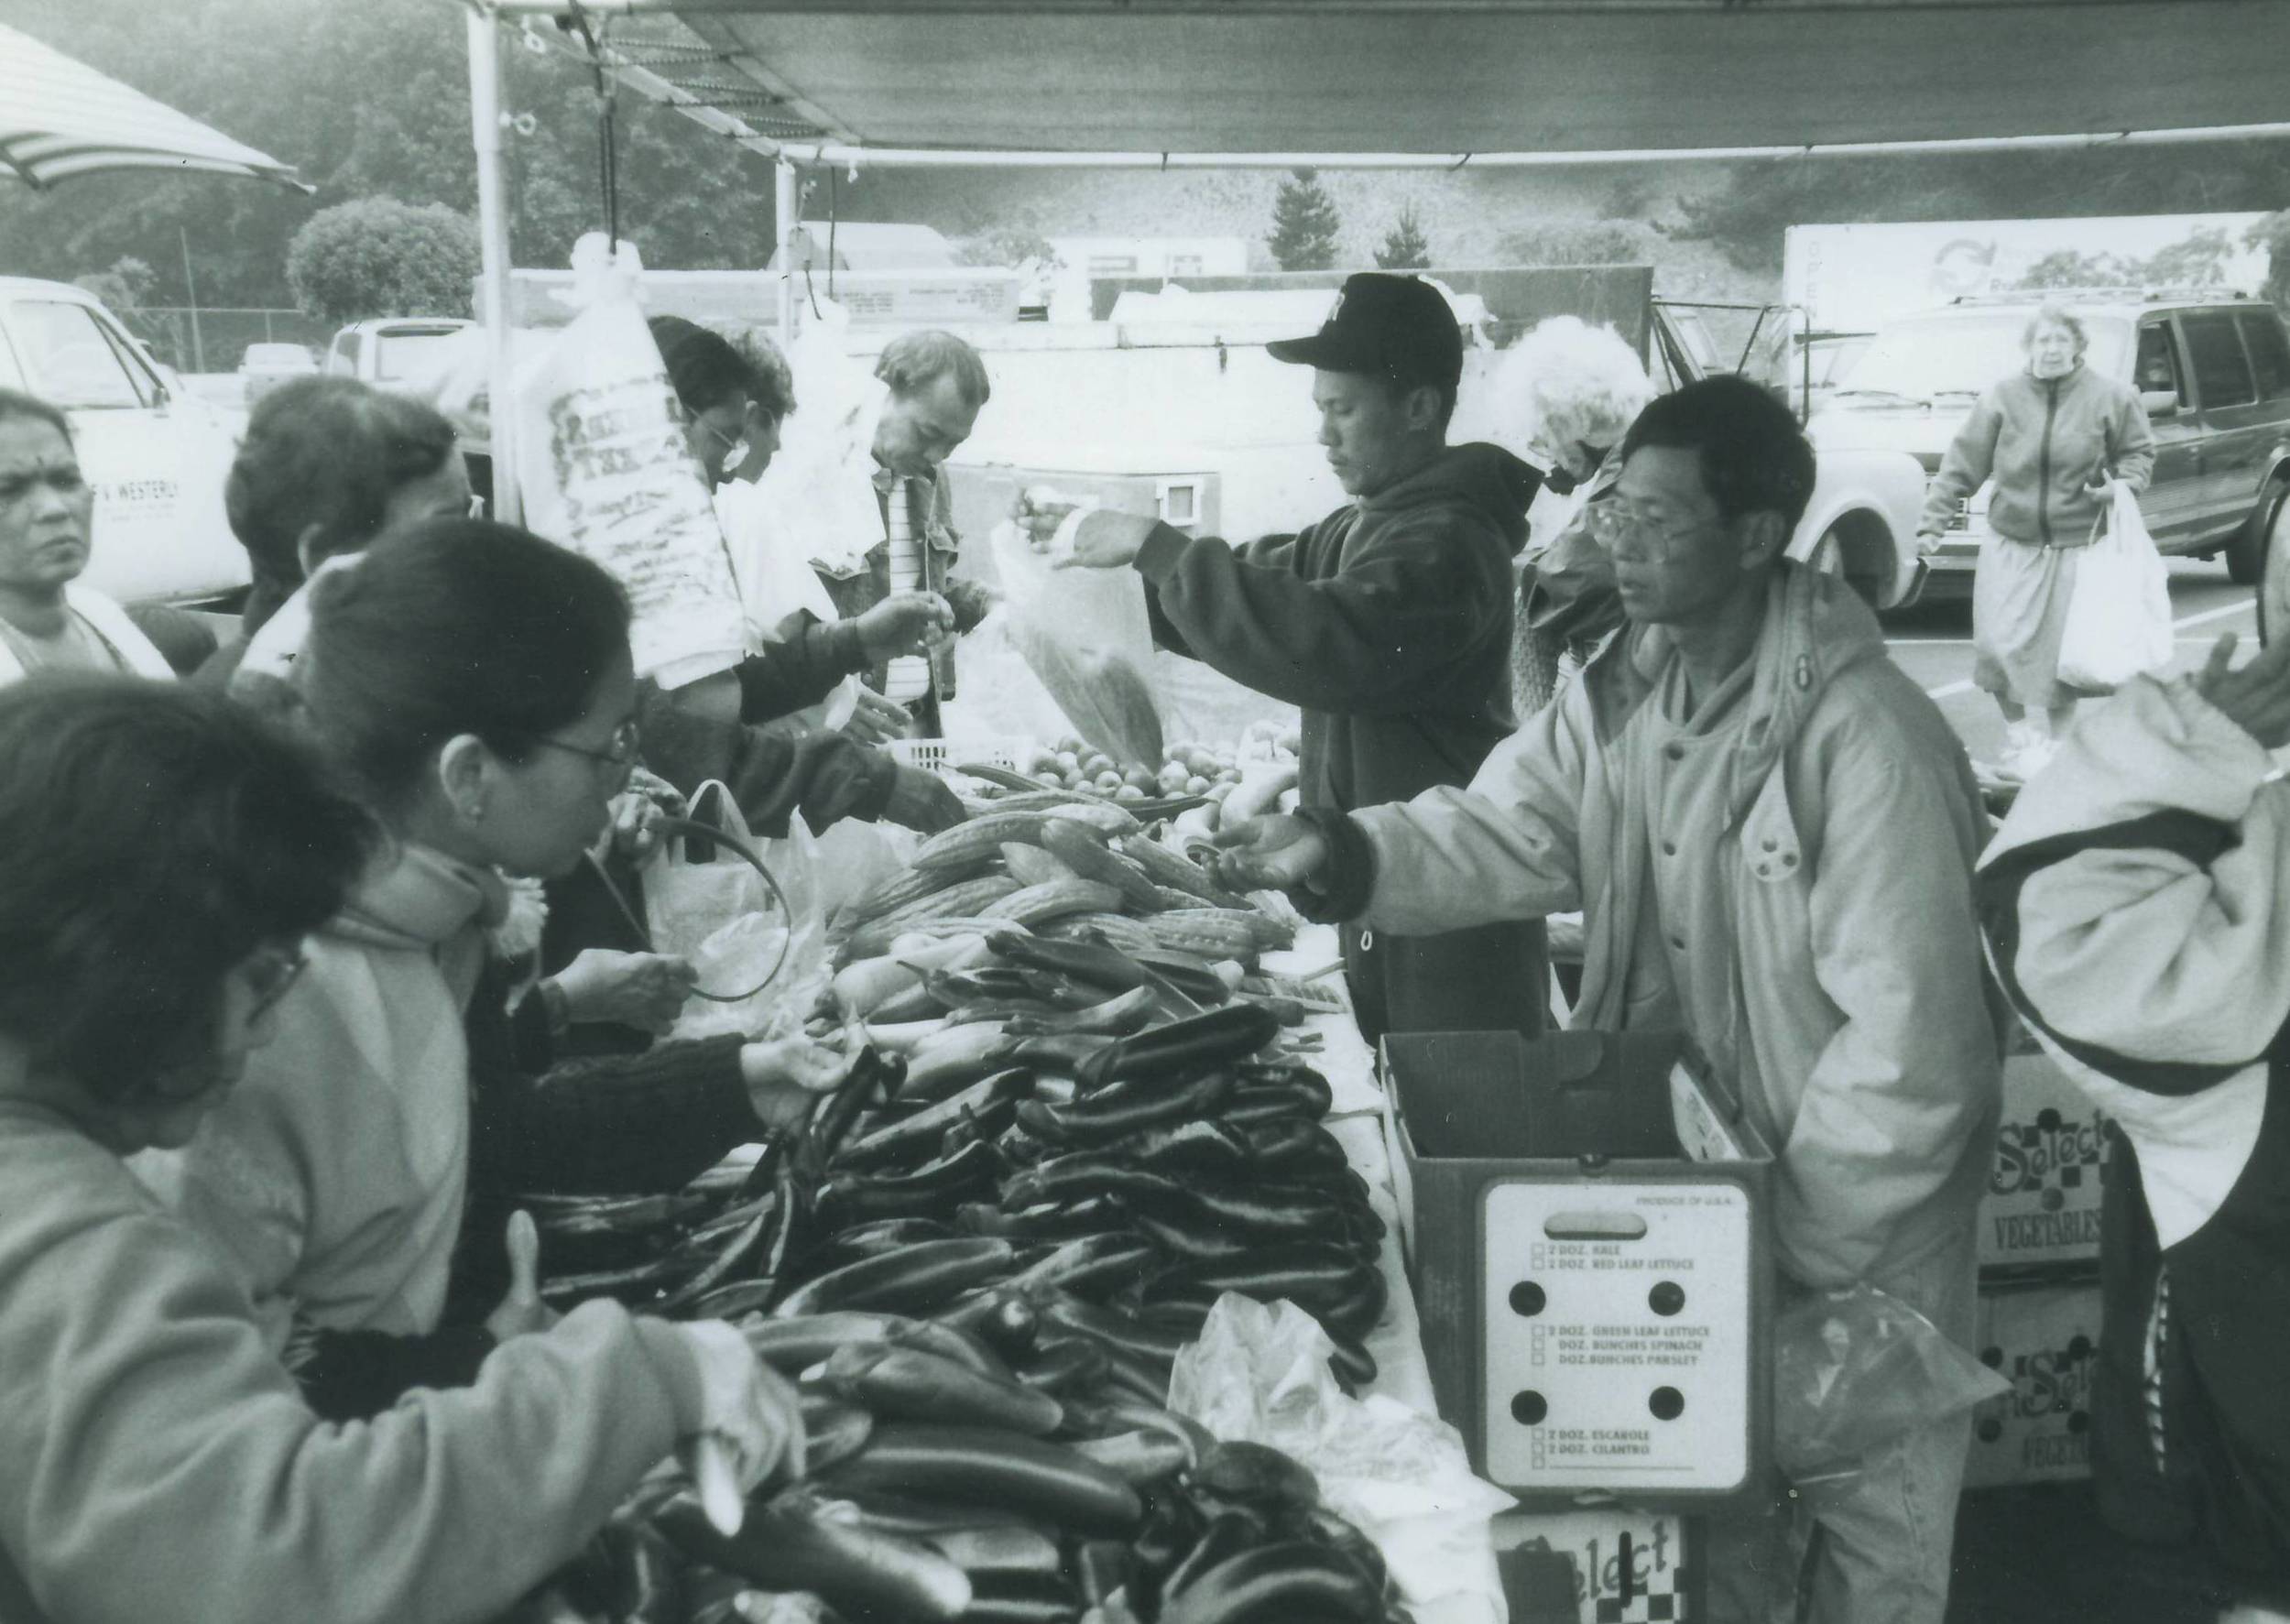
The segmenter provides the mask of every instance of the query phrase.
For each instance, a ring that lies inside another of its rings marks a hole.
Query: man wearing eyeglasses
[[[1627,624],[1577,684],[1488,758],[1467,789],[1434,788],[1401,804],[1256,820],[1226,833],[1218,867],[1230,884],[1289,887],[1314,913],[1407,933],[1584,910],[1587,966],[1575,1026],[1685,1030],[1739,1092],[1750,1117],[1779,1154],[1772,1226],[1783,1302],[1865,1281],[1907,1302],[1961,1346],[1973,1337],[1976,1219],[1999,1107],[1997,1040],[1984,995],[1968,876],[1986,828],[1965,753],[1935,705],[1887,657],[1875,618],[1843,583],[1783,560],[1814,482],[1814,455],[1784,407],[1745,380],[1720,376],[1655,400],[1628,431],[1616,489],[1591,508],[1593,533],[1609,553]],[[1801,1482],[1772,1519],[1713,1520],[1712,1617],[1731,1620],[1794,1619],[1801,1577],[1821,1624],[1941,1624],[1968,1422],[1961,1413],[1878,1447],[1851,1474]]]

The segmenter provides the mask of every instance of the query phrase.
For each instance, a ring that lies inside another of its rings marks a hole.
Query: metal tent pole
[[[796,295],[795,285],[800,202],[799,171],[792,162],[782,156],[775,162],[775,223],[780,268],[778,289],[779,341],[784,350],[791,346],[795,336]]]
[[[501,74],[496,15],[492,5],[473,0],[466,18],[473,128],[475,149],[482,267],[478,314],[486,333],[488,359],[488,410],[492,473],[491,514],[502,523],[520,524],[522,513],[515,441],[516,420],[512,408],[509,279],[511,262],[502,139]]]

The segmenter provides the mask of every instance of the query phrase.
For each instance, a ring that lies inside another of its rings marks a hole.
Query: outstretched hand
[[[2230,631],[2218,639],[2195,683],[2197,692],[2270,751],[2290,745],[2290,638],[2277,641],[2239,670],[2231,665],[2238,637]]]
[[[1247,819],[1217,831],[1213,838],[1218,849],[1211,856],[1212,870],[1218,881],[1233,890],[1289,889],[1309,882],[1325,866],[1331,854],[1328,842],[1310,821],[1285,813]]]

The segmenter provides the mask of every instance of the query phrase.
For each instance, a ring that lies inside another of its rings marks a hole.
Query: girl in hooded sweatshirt
[[[596,565],[520,530],[469,519],[439,519],[394,534],[312,583],[310,634],[293,669],[306,725],[389,836],[341,910],[313,936],[308,973],[278,1006],[277,1041],[251,1062],[245,1081],[189,1149],[138,1164],[154,1189],[234,1261],[260,1314],[271,1351],[304,1367],[314,1394],[328,1390],[330,1364],[365,1394],[328,1407],[343,1415],[379,1407],[408,1388],[464,1381],[496,1341],[549,1317],[520,1294],[495,1313],[446,1313],[449,1277],[462,1236],[473,1161],[471,1046],[464,1020],[508,899],[502,874],[545,877],[568,872],[605,832],[638,747],[627,603]],[[740,1051],[748,1097],[765,1121],[806,1108],[809,1088],[832,1087],[847,1067],[840,1057],[802,1041]],[[498,1254],[503,1232],[492,1222],[468,1244]]]
[[[264,1062],[273,1031],[308,1029],[312,986],[377,993],[386,975],[353,975],[353,948],[304,938],[336,912],[371,854],[371,827],[306,753],[218,695],[122,677],[47,675],[0,692],[0,1617],[14,1624],[254,1624],[295,1618],[354,1624],[467,1624],[496,1616],[583,1547],[638,1481],[688,1439],[715,1433],[751,1483],[784,1455],[800,1466],[801,1423],[790,1392],[722,1323],[674,1325],[598,1302],[499,1349],[465,1390],[416,1394],[366,1426],[329,1425],[307,1408],[229,1260],[155,1203],[120,1160],[146,1147],[182,1147],[238,1087],[301,1090],[267,1102],[274,1121],[356,1114],[336,1091],[378,1081],[302,1061],[289,1078]],[[455,910],[444,856],[360,912],[368,939],[431,935]],[[354,1148],[385,1162],[407,1160],[379,1142]],[[353,1148],[297,1141],[329,1160]]]

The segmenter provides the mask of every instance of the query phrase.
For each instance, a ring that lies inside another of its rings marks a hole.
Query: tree
[[[1341,219],[1334,202],[1319,182],[1314,169],[1301,168],[1293,171],[1292,179],[1281,182],[1274,202],[1273,228],[1267,244],[1275,260],[1285,271],[1327,269],[1335,265]]]
[[[1652,257],[1652,234],[1647,227],[1634,221],[1558,221],[1506,234],[1499,240],[1498,254],[1504,263],[1523,266],[1559,266],[1648,263]]]
[[[96,296],[114,312],[123,314],[137,310],[149,300],[158,281],[156,271],[146,261],[131,256],[122,256],[104,271],[93,273],[74,278],[74,285]]]
[[[2272,213],[2253,223],[2246,234],[2245,242],[2249,246],[2264,246],[2269,256],[2269,272],[2262,291],[2280,307],[2290,311],[2290,209]]]
[[[299,305],[313,318],[336,325],[378,316],[428,315],[465,316],[470,312],[473,286],[480,266],[479,238],[474,223],[442,204],[409,205],[391,197],[369,197],[325,209],[311,218],[288,245],[286,276]]]
[[[1387,270],[1424,269],[1431,265],[1430,245],[1423,231],[1412,202],[1403,203],[1394,225],[1386,234],[1375,256],[1379,267]]]

